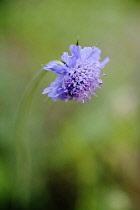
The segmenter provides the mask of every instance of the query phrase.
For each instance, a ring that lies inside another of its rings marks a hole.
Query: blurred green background
[[[55,0],[0,0],[0,7],[0,88],[0,203],[0,209],[29,209],[56,210],[60,209],[73,210],[140,210],[140,103],[139,99],[140,95],[139,79],[140,75],[140,0],[77,0],[73,1]],[[18,140],[14,139],[15,120],[20,100],[27,85],[36,73],[41,68],[41,64],[45,64],[52,60],[58,60],[63,52],[69,51],[69,46],[76,43],[78,35],[80,36],[80,46],[95,46],[99,40],[102,53],[102,59],[108,56],[111,60],[103,70],[108,76],[103,78],[105,88],[97,92],[98,97],[93,96],[90,104],[84,104],[73,102],[66,103],[62,101],[54,102],[41,94],[43,89],[48,86],[57,77],[51,72],[47,73],[40,83],[34,96],[30,112]]]

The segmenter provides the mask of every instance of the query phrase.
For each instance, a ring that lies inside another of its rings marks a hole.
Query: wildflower
[[[89,102],[91,98],[91,94],[96,95],[95,92],[99,89],[103,89],[99,87],[103,83],[99,76],[105,76],[105,74],[100,75],[101,71],[104,67],[105,64],[109,62],[109,58],[104,59],[102,62],[99,62],[100,58],[101,50],[97,47],[84,47],[82,50],[81,46],[73,45],[71,45],[70,48],[71,56],[69,56],[67,52],[64,52],[61,58],[63,62],[56,63],[58,62],[51,62],[47,65],[44,68],[44,70],[52,71],[56,74],[58,75],[58,76],[55,81],[51,83],[49,88],[44,89],[44,90],[42,94],[46,94],[49,93],[47,97],[51,97],[54,101],[58,101],[56,100],[60,99],[64,101],[75,100],[83,103]]]

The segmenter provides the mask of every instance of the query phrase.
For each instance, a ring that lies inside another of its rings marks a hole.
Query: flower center
[[[90,66],[86,65],[83,66],[79,65],[78,66],[70,70],[70,72],[66,75],[64,79],[65,89],[70,99],[79,100],[89,100],[90,98],[90,93],[95,92],[98,87],[99,83],[99,68],[97,72],[96,69],[95,65]]]

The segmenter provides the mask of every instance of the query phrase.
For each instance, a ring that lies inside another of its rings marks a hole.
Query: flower
[[[100,86],[103,83],[99,76],[105,76],[105,74],[100,75],[102,69],[103,69],[105,64],[109,62],[109,58],[105,58],[102,62],[99,62],[100,58],[101,50],[97,47],[84,47],[82,50],[81,46],[73,45],[71,45],[70,48],[71,56],[69,56],[67,52],[64,52],[61,58],[63,62],[51,62],[47,65],[44,68],[44,70],[52,71],[56,74],[58,75],[58,76],[55,81],[50,84],[50,87],[45,88],[42,94],[45,94],[49,93],[47,97],[51,97],[54,101],[58,101],[56,100],[60,99],[64,101],[75,100],[79,102],[85,103],[90,101],[91,98],[91,94],[95,95],[96,90],[101,89]]]

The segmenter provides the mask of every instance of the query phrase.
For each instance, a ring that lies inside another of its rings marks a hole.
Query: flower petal
[[[61,59],[65,62],[68,67],[74,67],[76,63],[76,57],[74,56],[69,56],[67,52],[64,52],[62,56],[61,55]]]
[[[111,59],[107,57],[100,63],[101,67],[102,67],[107,64],[110,60]]]
[[[88,60],[86,59],[89,57],[93,50],[91,47],[83,47],[85,48],[81,49],[81,57],[80,57],[82,61]]]
[[[44,67],[44,70],[52,71],[56,73],[58,75],[62,74],[61,73],[62,67],[62,65],[59,65],[54,62],[50,62],[49,64]]]
[[[81,46],[71,45],[70,47],[70,51],[72,55],[76,57],[77,60],[80,56],[81,54]]]
[[[50,87],[46,88],[45,88],[42,93],[42,94],[46,94],[52,91],[52,88]]]
[[[101,51],[98,47],[94,47],[94,48],[91,53],[88,57],[87,59],[91,62],[94,63],[100,60],[100,57]]]

